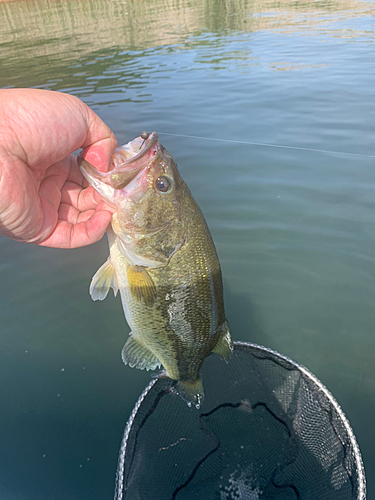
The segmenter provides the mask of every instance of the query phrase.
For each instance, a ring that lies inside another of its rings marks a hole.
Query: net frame
[[[233,345],[241,350],[249,351],[248,350],[258,351],[263,354],[280,361],[291,365],[303,375],[327,400],[338,416],[344,428],[353,451],[357,481],[357,496],[356,500],[366,500],[366,485],[365,472],[362,458],[356,438],[348,420],[341,407],[331,393],[319,379],[309,370],[304,366],[294,361],[290,358],[278,352],[266,347],[251,343],[236,341]],[[114,500],[123,500],[124,496],[124,486],[125,460],[130,436],[136,416],[141,405],[150,391],[159,380],[154,377],[143,391],[135,405],[125,427],[119,453],[116,477]]]

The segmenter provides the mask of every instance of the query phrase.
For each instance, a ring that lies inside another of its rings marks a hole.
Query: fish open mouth
[[[143,132],[140,136],[123,146],[116,148],[109,167],[109,171],[105,173],[99,171],[84,159],[80,155],[77,160],[83,174],[90,184],[95,187],[98,181],[106,184],[115,189],[121,189],[128,185],[150,161],[156,153],[158,149],[158,136],[156,132],[149,133]]]

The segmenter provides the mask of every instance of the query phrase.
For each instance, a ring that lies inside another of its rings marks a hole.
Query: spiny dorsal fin
[[[159,359],[140,341],[136,338],[131,332],[127,341],[122,350],[122,358],[124,363],[128,365],[132,368],[134,367],[140,369],[153,370],[161,366]]]
[[[156,294],[156,288],[152,279],[145,267],[139,266],[127,266],[127,275],[130,291],[134,298],[140,302],[144,302],[145,305],[150,306],[154,305]]]
[[[109,291],[110,287],[112,287],[115,297],[118,290],[118,286],[117,277],[113,266],[109,258],[98,270],[93,277],[91,283],[89,291],[91,296],[93,300],[104,300],[107,295]]]
[[[233,349],[233,344],[229,326],[227,321],[221,326],[221,332],[217,343],[212,352],[219,354],[221,358],[228,362],[232,355]]]

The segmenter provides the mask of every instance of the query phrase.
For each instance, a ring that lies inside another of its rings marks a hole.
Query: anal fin
[[[115,297],[118,290],[118,285],[116,273],[109,257],[108,259],[98,270],[93,277],[90,286],[89,291],[91,296],[93,300],[104,300],[108,293],[110,288],[112,287]]]
[[[139,340],[134,336],[131,332],[130,335],[122,350],[122,359],[124,363],[132,368],[144,369],[149,370],[153,370],[161,366],[161,364],[158,358]]]
[[[154,283],[146,268],[141,266],[133,266],[129,265],[127,268],[127,275],[130,291],[134,298],[148,306],[152,306],[154,304],[156,295],[156,288]]]
[[[217,343],[212,352],[219,354],[221,358],[228,362],[232,356],[233,348],[233,343],[230,331],[228,322],[226,320],[221,328],[221,332]]]

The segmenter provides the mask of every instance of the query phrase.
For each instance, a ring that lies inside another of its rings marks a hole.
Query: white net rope
[[[200,409],[190,408],[174,392],[174,382],[168,379],[153,380],[142,394],[127,424],[120,452],[115,495],[115,500],[184,499],[225,500],[364,500],[366,495],[365,478],[361,455],[354,435],[342,410],[324,385],[304,367],[273,351],[259,346],[236,342],[232,360],[227,364],[214,354],[205,361],[201,372],[205,388],[206,397]]]

